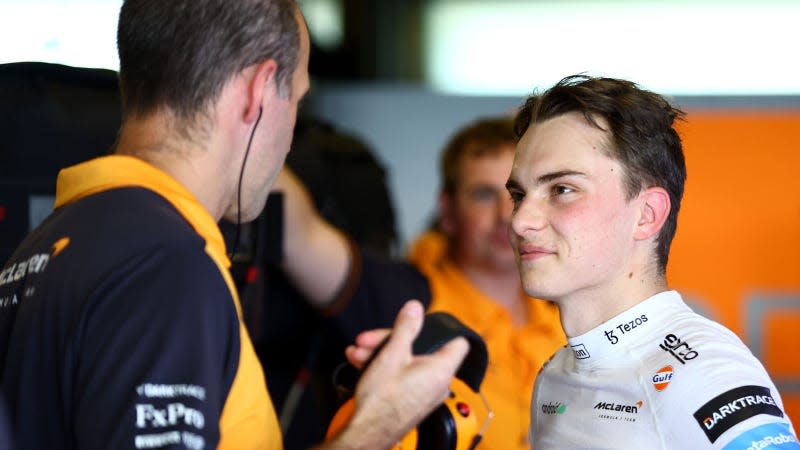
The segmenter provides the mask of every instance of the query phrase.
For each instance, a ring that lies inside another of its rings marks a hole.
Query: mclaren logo
[[[0,286],[13,282],[17,282],[21,280],[29,274],[42,272],[46,267],[50,257],[47,253],[42,253],[40,254],[36,254],[24,260],[15,262],[0,271]]]
[[[50,253],[38,253],[24,259],[13,262],[9,261],[10,265],[6,266],[0,273],[0,286],[14,282],[18,282],[30,274],[38,274],[44,271],[48,264],[51,258],[54,258],[62,252],[69,245],[70,239],[64,236],[54,243]]]
[[[633,405],[628,405],[615,403],[605,402],[598,402],[594,407],[594,409],[599,409],[637,414],[639,409],[643,406],[643,401],[640,400]]]
[[[610,402],[598,402],[593,408],[598,411],[597,417],[601,419],[625,422],[636,422],[640,410],[644,404],[644,403],[641,399],[634,404],[626,404]]]
[[[69,237],[63,237],[54,243],[52,247],[51,256],[55,257],[59,254],[69,245],[70,241]]]

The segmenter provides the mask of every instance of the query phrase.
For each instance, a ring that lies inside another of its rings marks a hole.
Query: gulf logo
[[[653,385],[658,392],[662,391],[666,389],[670,383],[672,379],[673,375],[673,368],[670,364],[661,368],[653,375],[652,380]]]

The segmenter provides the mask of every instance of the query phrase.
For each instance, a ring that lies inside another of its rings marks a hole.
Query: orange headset
[[[426,314],[423,326],[412,347],[414,355],[433,353],[451,339],[460,336],[466,337],[470,345],[470,350],[458,370],[451,384],[449,397],[418,425],[407,434],[392,449],[397,450],[472,450],[478,445],[493,415],[489,405],[480,393],[480,386],[485,374],[488,362],[488,353],[482,338],[451,315],[443,312]],[[348,398],[335,414],[328,428],[326,439],[330,439],[342,429],[353,415],[355,405],[352,396],[360,374],[349,364],[341,365],[334,375],[334,380],[340,392]],[[476,406],[479,402],[483,404],[486,417],[480,422]],[[378,354],[383,344],[372,355]]]

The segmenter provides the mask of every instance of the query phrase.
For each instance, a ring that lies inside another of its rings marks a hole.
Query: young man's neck
[[[605,286],[601,288],[589,289],[555,300],[559,307],[562,326],[567,337],[578,337],[649,298],[667,289],[666,280],[661,276],[648,281],[642,280],[627,280],[612,286]]]

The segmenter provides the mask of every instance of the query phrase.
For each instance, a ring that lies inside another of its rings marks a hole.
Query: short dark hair
[[[292,74],[297,66],[300,36],[296,14],[297,6],[293,0],[125,0],[120,11],[117,35],[120,69],[119,75],[123,115],[145,115],[161,107],[169,108],[178,118],[191,123],[217,99],[224,85],[234,74],[251,65],[266,59],[274,59],[277,63],[276,79],[281,96],[288,95],[291,85]]]
[[[685,113],[672,105],[661,95],[645,90],[632,82],[618,79],[574,75],[565,78],[541,94],[535,93],[527,99],[517,115],[514,127],[517,138],[521,138],[530,126],[567,113],[576,112],[582,114],[588,123],[606,132],[608,140],[608,156],[620,162],[624,171],[623,178],[628,200],[632,199],[644,188],[656,186],[664,188],[669,194],[671,207],[668,217],[658,237],[657,257],[661,274],[665,274],[671,242],[676,232],[678,214],[686,177],[686,167],[680,138],[674,127],[674,121],[685,118]],[[597,120],[601,119],[609,126],[606,130]]]
[[[460,181],[461,175],[459,167],[461,161],[467,157],[477,157],[487,154],[497,153],[502,145],[508,144],[513,146],[516,142],[516,137],[514,133],[514,119],[510,117],[491,117],[478,119],[466,125],[454,134],[447,143],[440,158],[441,191],[451,195]]]

